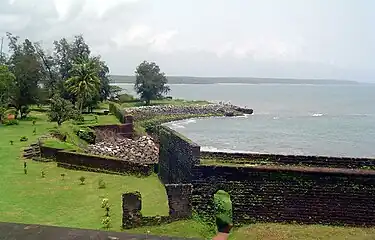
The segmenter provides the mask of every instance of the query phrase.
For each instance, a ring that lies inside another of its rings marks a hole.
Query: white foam
[[[211,152],[215,152],[232,153],[260,153],[258,152],[249,151],[239,150],[230,149],[220,148],[220,149],[215,147],[209,146],[201,146],[201,151]]]
[[[324,115],[325,114],[320,113],[316,113],[311,115],[313,117],[320,117]]]
[[[172,123],[171,126],[173,129],[179,129],[184,128],[186,127],[177,123]]]
[[[181,124],[187,124],[196,123],[196,120],[194,119],[188,119],[183,121],[182,120]]]
[[[243,114],[245,115],[236,116],[233,118],[248,118],[250,114]]]
[[[278,117],[273,117],[273,120],[278,120],[280,118]]]

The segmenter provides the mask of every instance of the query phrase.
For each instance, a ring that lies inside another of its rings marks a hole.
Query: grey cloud
[[[95,53],[101,54],[109,64],[114,74],[132,74],[136,65],[143,60],[157,61],[165,72],[172,75],[229,76],[345,78],[343,79],[367,80],[375,78],[375,35],[375,31],[370,27],[374,19],[371,9],[375,9],[375,4],[368,0],[363,0],[359,5],[347,0],[333,0],[328,3],[323,0],[307,0],[302,3],[298,0],[285,0],[289,4],[282,4],[276,0],[253,1],[237,0],[230,1],[200,0],[181,1],[169,0],[140,0],[130,2],[126,0],[104,0],[99,3],[114,3],[101,16],[87,10],[87,6],[94,9],[99,0],[60,0],[62,4],[70,3],[64,18],[60,17],[53,0],[14,0],[13,5],[7,0],[0,0],[0,32],[11,32],[22,37],[27,37],[35,41],[42,41],[46,47],[51,47],[53,40],[82,33]],[[133,40],[126,39],[128,30],[144,25],[147,31]]]

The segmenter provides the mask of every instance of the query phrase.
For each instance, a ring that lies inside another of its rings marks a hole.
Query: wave
[[[239,150],[230,149],[220,148],[221,149],[212,146],[201,146],[201,151],[211,152],[215,152],[232,153],[260,153],[258,152],[251,151]]]
[[[314,117],[321,117],[325,114],[319,113],[315,113],[310,116]]]
[[[273,117],[273,120],[278,120],[280,118],[278,117]]]
[[[248,118],[250,114],[243,114],[245,115],[236,116],[233,118]]]
[[[171,126],[173,129],[178,129],[185,128],[185,126],[181,125],[178,123],[172,123]]]
[[[184,125],[192,123],[196,123],[196,120],[194,119],[186,119],[188,120],[184,120],[180,122],[180,124],[184,124]]]

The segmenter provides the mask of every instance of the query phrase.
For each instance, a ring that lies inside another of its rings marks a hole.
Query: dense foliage
[[[30,110],[30,105],[35,104],[41,105],[50,104],[51,108],[49,115],[51,121],[56,121],[59,125],[66,120],[73,118],[72,114],[76,110],[76,112],[91,111],[97,106],[99,102],[104,101],[120,92],[118,88],[112,89],[109,84],[109,69],[105,62],[98,56],[93,56],[89,46],[81,35],[75,36],[73,40],[69,41],[65,38],[53,42],[53,49],[44,49],[41,43],[34,43],[27,38],[21,41],[19,37],[7,33],[9,48],[9,52],[2,55],[0,67],[0,123],[4,120],[7,109],[14,108],[14,112],[15,118],[26,118]]]
[[[60,126],[62,123],[68,120],[73,119],[76,115],[77,114],[72,103],[68,100],[64,99],[57,95],[56,95],[51,99],[50,110],[48,114],[50,121],[55,122]]]
[[[169,86],[166,85],[168,81],[165,75],[165,73],[161,72],[159,66],[155,64],[157,63],[144,61],[137,68],[135,73],[136,75],[136,81],[134,87],[136,91],[140,96],[142,100],[146,102],[146,106],[150,104],[151,100],[159,99],[165,94],[169,92],[170,90]]]

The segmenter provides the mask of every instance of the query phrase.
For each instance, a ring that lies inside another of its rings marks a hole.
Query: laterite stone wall
[[[233,219],[235,223],[268,222],[288,222],[343,225],[375,225],[375,171],[323,168],[273,167],[236,167],[214,166],[195,166],[193,170],[193,209],[204,215],[213,216],[213,196],[219,189],[224,190],[230,194],[233,206]]]
[[[159,176],[164,184],[183,183],[190,183],[192,180],[192,171],[193,166],[199,164],[200,158],[200,146],[194,143],[180,134],[167,127],[163,126],[159,126],[156,131],[159,138]]]
[[[344,168],[370,168],[375,169],[375,158],[361,158],[339,157],[317,156],[288,155],[272,154],[241,153],[211,152],[201,152],[201,159],[212,159],[222,161],[227,161],[235,163],[248,163],[261,164],[268,165],[266,164],[289,165],[296,165],[316,167]]]

